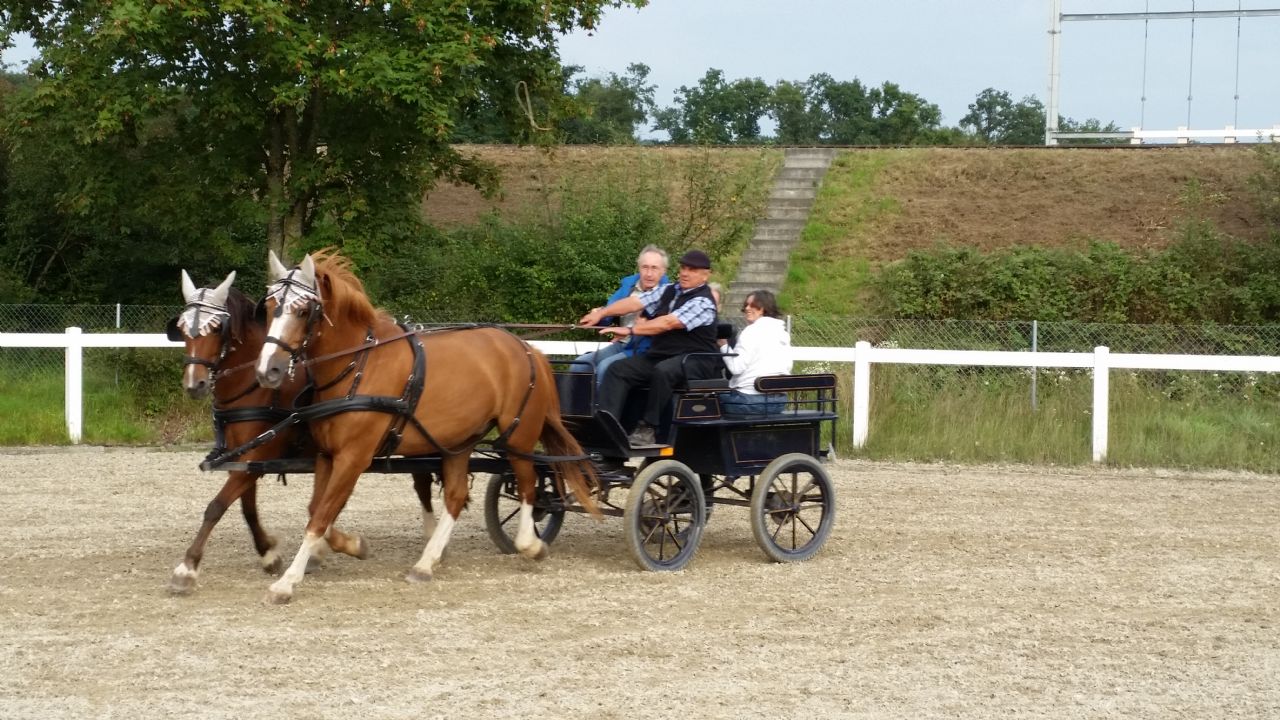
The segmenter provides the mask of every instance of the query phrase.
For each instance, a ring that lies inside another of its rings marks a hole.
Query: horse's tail
[[[552,463],[566,488],[571,491],[585,509],[597,518],[602,517],[594,496],[594,489],[599,487],[599,479],[594,466],[589,459],[578,461],[560,461]],[[566,429],[560,417],[558,407],[546,417],[541,438],[544,448],[549,455],[558,455],[581,456],[585,454],[579,443]]]
[[[549,360],[534,348],[537,367],[537,381],[549,394],[548,408],[540,439],[547,454],[553,456],[586,456],[580,444],[566,428],[560,414],[559,396]],[[587,511],[597,518],[603,517],[594,496],[594,489],[601,485],[594,465],[589,459],[551,462],[561,481],[561,494],[567,487]]]

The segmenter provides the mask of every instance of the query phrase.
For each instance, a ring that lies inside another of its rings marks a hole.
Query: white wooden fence
[[[1112,368],[1125,369],[1280,373],[1280,356],[1233,356],[1134,354],[1110,353],[1108,347],[1096,347],[1092,353],[1005,351],[967,351],[889,348],[876,348],[861,340],[852,348],[828,347],[792,347],[793,360],[851,363],[853,368],[853,445],[860,448],[866,443],[869,425],[871,365],[879,363],[896,364],[1045,368],[1087,368],[1093,371],[1092,433],[1092,457],[1095,462],[1105,461],[1108,439],[1109,372]],[[65,391],[65,411],[68,435],[72,443],[78,443],[82,436],[82,349],[88,347],[115,348],[142,347],[182,347],[182,343],[171,342],[163,334],[85,334],[75,326],[62,333],[0,333],[0,347],[25,348],[65,348],[66,358]],[[596,341],[535,341],[530,343],[550,356],[573,357],[599,347]]]

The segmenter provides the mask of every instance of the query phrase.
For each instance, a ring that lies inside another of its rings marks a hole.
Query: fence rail
[[[853,364],[852,438],[855,449],[865,446],[870,425],[871,373],[874,364],[939,365],[988,367],[1089,369],[1093,376],[1092,415],[1092,458],[1096,463],[1106,460],[1109,422],[1109,377],[1112,369],[1280,373],[1280,356],[1112,353],[1107,346],[1096,346],[1091,353],[979,350],[919,349],[874,346],[862,339],[852,347],[793,346],[794,360]],[[68,437],[74,443],[80,442],[83,429],[83,371],[82,350],[87,347],[108,348],[173,348],[183,346],[159,334],[119,333],[85,333],[78,327],[70,327],[63,333],[0,333],[0,348],[65,348],[65,412]],[[598,341],[534,341],[530,343],[551,357],[573,357],[598,346]]]

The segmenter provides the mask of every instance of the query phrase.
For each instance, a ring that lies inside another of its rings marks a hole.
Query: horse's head
[[[214,373],[228,351],[232,332],[231,314],[228,308],[228,294],[236,274],[234,270],[215,288],[196,288],[185,268],[181,273],[181,286],[185,304],[181,313],[169,321],[166,329],[169,340],[185,342],[183,387],[192,398],[205,396],[212,388]]]
[[[316,329],[316,324],[323,312],[315,265],[311,255],[307,255],[297,267],[287,270],[273,252],[269,252],[270,278],[267,294],[259,308],[268,320],[267,336],[256,364],[257,379],[260,385],[276,389],[292,371],[293,365],[304,352]]]

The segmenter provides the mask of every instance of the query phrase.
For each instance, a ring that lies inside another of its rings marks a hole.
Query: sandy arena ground
[[[568,518],[550,559],[540,564],[497,553],[485,535],[479,483],[434,583],[409,586],[401,577],[423,550],[419,515],[407,476],[367,476],[358,487],[341,524],[366,535],[374,553],[367,561],[335,556],[300,585],[293,605],[269,606],[261,602],[270,579],[260,571],[237,508],[228,514],[209,545],[196,594],[171,597],[165,585],[223,476],[198,472],[199,452],[83,448],[70,450],[0,450],[0,718],[829,718],[1280,718],[1280,480],[1276,476],[1052,468],[909,465],[842,461],[833,465],[840,517],[827,547],[809,563],[769,564],[752,540],[746,509],[718,507],[693,565],[674,575],[641,572],[625,550],[622,519]],[[310,477],[298,475],[286,486],[264,482],[260,496],[264,521],[291,558],[301,535]]]

